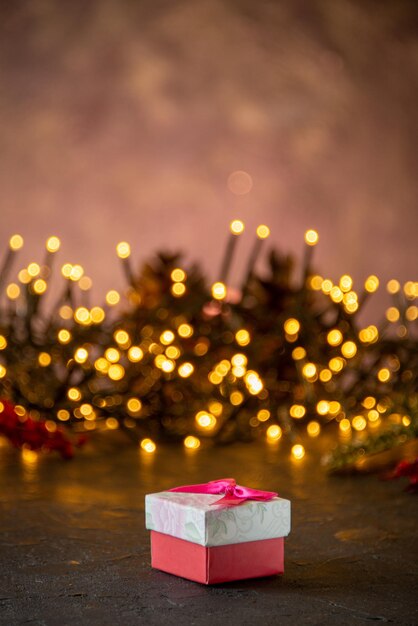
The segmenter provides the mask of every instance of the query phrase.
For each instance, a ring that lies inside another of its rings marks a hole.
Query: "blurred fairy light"
[[[271,277],[261,278],[254,272],[258,256],[271,231],[261,223],[254,233],[241,293],[233,303],[228,278],[244,223],[238,219],[232,221],[218,279],[208,291],[194,267],[183,269],[180,257],[160,255],[158,266],[148,265],[138,277],[131,268],[131,246],[123,240],[115,249],[128,284],[123,310],[120,305],[122,291],[108,290],[102,306],[90,304],[92,281],[78,263],[62,263],[63,295],[47,316],[42,312],[44,295],[48,288],[55,255],[62,247],[58,236],[48,237],[44,265],[33,261],[18,271],[15,283],[5,276],[24,241],[18,234],[11,237],[0,275],[6,306],[0,305],[0,315],[15,315],[11,319],[32,331],[45,328],[33,357],[16,338],[13,326],[0,325],[0,385],[3,390],[24,363],[25,375],[21,377],[16,415],[22,420],[45,418],[45,430],[52,435],[63,425],[78,431],[120,430],[137,439],[141,451],[152,455],[159,437],[180,440],[186,450],[197,451],[205,440],[226,441],[242,436],[262,439],[272,445],[300,430],[309,442],[322,434],[324,425],[331,423],[345,443],[380,429],[387,423],[410,427],[418,400],[412,393],[401,407],[391,389],[417,378],[400,347],[413,336],[413,324],[418,318],[418,282],[390,280],[385,287],[392,298],[382,325],[357,326],[357,314],[370,294],[379,288],[379,279],[373,274],[366,279],[363,289],[357,290],[349,273],[334,280],[312,272],[312,255],[320,237],[313,228],[305,232],[303,283],[298,287],[283,281],[283,266],[272,260]],[[298,461],[305,457],[305,446],[294,442],[290,457]],[[272,296],[282,298],[280,306],[272,307]],[[22,361],[12,356],[18,344]]]

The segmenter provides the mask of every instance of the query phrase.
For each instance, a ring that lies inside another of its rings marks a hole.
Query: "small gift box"
[[[237,485],[234,479],[223,479],[204,484],[184,486],[146,496],[146,526],[151,532],[151,563],[154,568],[202,583],[209,584],[280,574],[284,572],[284,537],[290,533],[290,501],[279,497],[273,492],[260,491]]]

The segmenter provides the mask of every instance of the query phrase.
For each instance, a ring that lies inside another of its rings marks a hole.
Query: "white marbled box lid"
[[[282,498],[276,497],[269,501],[246,500],[243,504],[228,507],[213,505],[223,495],[196,494],[165,491],[146,495],[145,503],[146,517],[146,528],[205,546],[218,546],[287,536],[290,531],[290,501]]]

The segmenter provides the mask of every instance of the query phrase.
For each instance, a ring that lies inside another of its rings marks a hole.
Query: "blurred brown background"
[[[68,1],[1,2],[0,73],[0,244],[4,246],[12,232],[22,232],[27,242],[24,260],[40,255],[45,237],[55,233],[63,238],[61,261],[81,262],[95,281],[97,292],[122,285],[122,276],[113,249],[119,239],[131,241],[135,263],[161,248],[186,250],[188,259],[199,259],[215,278],[230,219],[240,216],[247,224],[234,274],[237,281],[256,225],[265,221],[272,229],[271,243],[300,254],[305,228],[319,228],[321,239],[317,255],[317,270],[333,279],[347,271],[360,280],[372,272],[383,278],[416,279],[418,100],[418,3],[414,0],[320,0],[316,1],[218,0],[76,0]],[[230,177],[236,170],[248,173]]]

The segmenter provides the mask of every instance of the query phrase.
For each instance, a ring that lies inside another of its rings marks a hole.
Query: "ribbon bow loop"
[[[275,492],[271,492],[258,490],[238,485],[234,478],[227,478],[207,482],[209,483],[182,486],[170,489],[171,492],[192,493],[200,493],[216,495],[218,494],[224,496],[212,503],[218,505],[222,504],[226,506],[236,506],[248,500],[268,501],[279,495]]]

